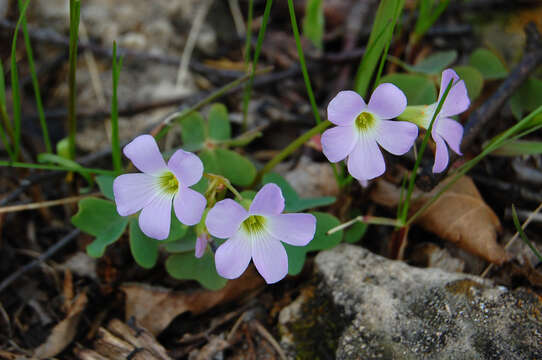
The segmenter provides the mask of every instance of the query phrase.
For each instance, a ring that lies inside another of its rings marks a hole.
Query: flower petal
[[[260,236],[255,236],[252,240],[252,255],[253,261],[258,271],[268,284],[277,282],[286,276],[288,272],[288,263],[287,254],[284,247],[280,241],[265,233],[260,233]]]
[[[170,232],[172,195],[161,194],[157,196],[147,205],[142,210],[139,217],[139,226],[143,233],[149,237],[159,240],[163,240],[167,238]]]
[[[141,173],[135,173],[133,174],[124,174],[116,177],[113,183],[113,191],[118,213],[122,216],[127,216],[135,213],[140,210],[152,201],[154,197],[158,195],[156,188],[156,179],[149,175]]]
[[[137,137],[124,147],[123,151],[126,157],[130,159],[136,168],[145,173],[150,174],[155,174],[167,169],[165,162],[160,152],[157,144],[154,138],[150,135],[141,135]]]
[[[391,119],[397,117],[405,110],[407,103],[406,95],[396,86],[390,83],[383,83],[376,88],[372,94],[368,106],[368,110],[379,116],[382,119]]]
[[[285,201],[280,188],[274,183],[270,183],[263,186],[258,192],[254,198],[250,206],[249,213],[250,214],[273,215],[282,213],[285,205]]]
[[[200,258],[204,255],[207,245],[209,237],[208,234],[204,233],[197,237],[195,247],[195,256],[196,258]]]
[[[358,132],[351,126],[338,126],[327,130],[322,135],[321,140],[323,153],[327,157],[329,161],[334,163],[342,160],[348,156],[352,151],[358,138]]]
[[[448,94],[441,109],[440,116],[451,116],[459,114],[465,111],[469,107],[470,103],[466,86],[463,80],[461,80],[455,71],[451,69],[447,69],[443,71],[441,79],[441,84],[438,101],[439,102],[445,91],[450,81],[453,81],[453,85]]]
[[[439,173],[445,170],[448,164],[449,159],[447,147],[443,139],[438,135],[432,137],[436,144],[435,161],[432,169],[433,173]]]
[[[385,172],[385,162],[382,154],[377,144],[376,140],[366,137],[360,137],[360,139],[349,156],[347,163],[349,173],[358,180],[369,180],[377,177],[381,175]]]
[[[170,158],[167,165],[170,170],[174,173],[180,183],[187,187],[194,185],[201,179],[203,172],[203,164],[199,157],[193,153],[182,150],[177,150]]]
[[[355,119],[367,106],[361,96],[354,91],[348,90],[346,91],[340,91],[330,102],[327,108],[328,120],[337,125],[347,125],[353,123]]]
[[[214,207],[208,212],[205,223],[207,228],[211,235],[220,238],[228,238],[233,236],[238,230],[241,224],[248,216],[248,212],[239,204],[233,200],[229,199],[225,199],[216,203]]]
[[[438,135],[440,135],[447,142],[451,149],[459,155],[462,155],[460,148],[461,141],[463,136],[463,132],[464,130],[462,125],[456,121],[452,119],[446,118],[440,118],[436,125],[437,125],[436,131]]]
[[[408,152],[413,145],[418,135],[418,129],[415,124],[405,121],[399,121],[381,120],[378,129],[376,137],[378,144],[391,153],[395,155],[402,155]]]
[[[206,198],[198,192],[187,187],[179,186],[179,192],[175,195],[173,203],[175,213],[180,222],[189,226],[199,223],[206,205]]]
[[[305,246],[313,239],[316,228],[316,219],[314,215],[301,213],[292,213],[290,214],[282,214],[266,217],[268,224],[266,227],[267,231],[274,237],[279,240],[295,246]]]
[[[219,275],[228,279],[233,279],[239,277],[246,269],[251,259],[252,252],[250,239],[244,236],[242,232],[237,232],[237,233],[217,248],[215,255],[215,259],[216,269]]]

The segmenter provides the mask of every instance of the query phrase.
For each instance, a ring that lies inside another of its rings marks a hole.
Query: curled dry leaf
[[[263,286],[263,280],[256,272],[251,265],[242,277],[229,281],[223,289],[216,291],[199,290],[187,292],[176,292],[166,288],[149,286],[145,284],[125,284],[120,288],[126,293],[126,318],[134,317],[140,325],[149,330],[152,334],[156,335],[166,328],[175,317],[186,312],[190,312],[196,315],[204,312],[220,304],[234,300],[250,290]]]
[[[60,322],[53,328],[51,333],[45,342],[36,349],[34,353],[34,358],[43,359],[53,357],[61,352],[70,344],[74,337],[83,311],[85,309],[87,302],[87,295],[84,293],[80,293],[74,300],[65,319]]]
[[[497,235],[501,230],[501,225],[499,219],[493,211],[484,201],[471,178],[465,176],[460,179],[419,217],[415,222],[425,229],[436,234],[442,238],[453,243],[459,247],[488,261],[500,265],[508,259],[503,247],[497,243]],[[400,190],[392,184],[380,179],[371,194],[372,200],[382,205],[390,207],[397,206]],[[423,206],[437,192],[446,184],[443,182],[431,192],[427,193],[414,192],[410,215]]]

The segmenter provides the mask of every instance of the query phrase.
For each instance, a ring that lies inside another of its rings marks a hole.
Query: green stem
[[[279,163],[301,146],[305,143],[313,136],[320,133],[332,124],[327,120],[317,125],[307,132],[303,134],[296,139],[285,148],[278,154],[273,158],[260,170],[253,183],[252,186],[254,186],[258,184],[266,173],[270,171]]]
[[[393,21],[392,21],[390,33],[389,40],[386,44],[385,48],[381,56],[381,61],[378,69],[373,88],[376,88],[379,84],[384,65],[386,61],[389,49],[390,46],[393,39],[393,33],[395,29],[395,25],[397,24],[397,19],[399,15],[399,8],[400,1],[396,1],[395,5]]]
[[[22,26],[25,44],[31,76],[33,88],[35,96],[36,105],[37,109],[44,142],[47,153],[53,153],[43,107],[37,74],[35,68],[33,53],[27,27],[26,16],[23,14]],[[23,5],[22,0],[18,0],[19,9],[22,11],[23,9]]]
[[[19,162],[0,161],[0,166],[5,166],[9,167],[22,168],[36,169],[47,170],[53,170],[84,173],[89,173],[109,175],[115,175],[114,171],[103,169],[90,168],[80,167],[69,167],[47,164],[39,164]]]
[[[246,30],[245,53],[245,66],[247,73],[249,72],[251,47],[252,30],[253,8],[253,0],[249,0],[248,9],[248,14],[246,26]]]
[[[524,242],[531,250],[537,257],[541,262],[542,260],[542,256],[535,246],[533,246],[532,242],[528,239],[520,223],[517,215],[516,210],[514,205],[512,205],[512,215],[514,224],[521,238]]]
[[[456,175],[452,177],[450,181],[444,186],[414,214],[406,221],[404,226],[409,226],[420,216],[443,194],[448,190],[463,176],[486,156],[500,147],[523,136],[542,128],[542,124],[540,124],[515,136],[513,134],[522,129],[522,127],[538,114],[542,113],[542,106],[540,106],[530,114],[515,125],[499,135],[485,147],[481,153],[474,158],[470,160],[457,169]]]
[[[158,140],[165,136],[169,130],[171,126],[169,123],[174,119],[181,120],[187,117],[204,106],[212,102],[226,93],[237,86],[250,79],[253,74],[246,74],[246,75],[227,84],[215,91],[205,98],[193,106],[189,108],[173,114],[167,117],[167,119],[163,121],[164,126],[158,133],[155,137],[157,141]],[[254,75],[260,75],[271,71],[274,67],[267,67],[259,70],[254,73]]]
[[[70,0],[70,29],[69,52],[69,76],[68,80],[69,90],[68,115],[68,143],[70,159],[74,160],[75,156],[76,119],[76,80],[77,58],[77,54],[78,32],[80,16],[80,0]]]
[[[410,176],[407,192],[404,203],[402,208],[400,220],[404,223],[408,214],[408,210],[410,203],[411,197],[413,192],[418,169],[420,165],[423,155],[428,143],[432,131],[433,125],[439,113],[450,90],[453,84],[453,81],[450,81],[446,88],[444,93],[440,100],[434,113],[428,128],[426,132],[421,145],[419,151],[415,164]]]
[[[12,41],[11,56],[11,80],[13,104],[14,137],[14,158],[18,158],[20,150],[21,130],[21,103],[17,65],[16,50],[17,46],[16,45],[19,29],[21,25],[28,7],[30,0],[27,0],[21,10],[19,19],[16,25]]]
[[[292,0],[288,0],[288,4],[292,28],[294,35],[298,52],[299,60],[306,88],[312,109],[315,118],[316,124],[320,124],[321,120],[320,116],[313,92],[310,80],[302,47],[300,38],[299,31],[296,19],[294,6]]]
[[[243,100],[243,129],[245,130],[247,126],[248,107],[251,95],[254,77],[260,54],[266,29],[269,19],[272,2],[272,0],[266,0],[266,5],[264,11],[262,22],[258,35],[257,44],[254,52],[254,56],[252,64],[252,69],[250,69],[250,77],[248,82],[246,85]]]
[[[121,154],[119,133],[118,120],[118,98],[117,94],[119,75],[122,64],[122,58],[117,61],[117,49],[116,42],[113,42],[112,76],[112,88],[111,111],[111,133],[112,155],[113,164],[114,170],[118,173],[120,173],[122,169]]]

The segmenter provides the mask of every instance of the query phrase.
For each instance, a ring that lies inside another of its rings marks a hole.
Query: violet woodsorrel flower
[[[197,258],[201,258],[204,254],[207,247],[207,245],[209,241],[209,236],[207,233],[203,233],[199,235],[198,235],[196,240],[195,249],[195,257]]]
[[[463,136],[463,126],[458,122],[449,117],[463,113],[469,107],[470,101],[464,81],[460,79],[456,72],[451,69],[447,69],[442,72],[439,96],[437,102],[430,105],[416,106],[409,106],[402,117],[400,118],[414,122],[423,128],[428,129],[437,107],[448,85],[452,80],[452,86],[447,96],[444,100],[441,110],[434,122],[431,135],[436,145],[435,159],[432,171],[435,173],[439,173],[445,170],[449,161],[449,156],[446,144],[458,155],[462,155],[460,148],[461,141]]]
[[[155,239],[162,240],[168,237],[170,229],[172,203],[176,215],[180,222],[186,225],[194,225],[199,222],[206,205],[206,197],[188,187],[195,184],[201,179],[203,172],[203,165],[201,161],[195,154],[178,149],[171,157],[166,165],[154,138],[149,135],[140,135],[124,147],[123,152],[142,173],[122,174],[115,179],[113,185],[114,195],[118,213],[122,216],[130,215],[142,210],[139,216],[139,226],[144,234]]]
[[[329,122],[339,126],[326,130],[321,137],[323,152],[330,162],[335,163],[348,157],[347,164],[349,173],[358,180],[369,180],[382,175],[385,171],[385,162],[379,145],[394,155],[401,155],[409,151],[418,135],[418,128],[410,122],[388,120],[400,115],[406,107],[407,101],[402,91],[394,85],[389,83],[383,83],[376,88],[367,105],[360,95],[353,91],[341,91],[330,102],[327,109]]]
[[[229,238],[217,250],[215,256],[216,267],[218,274],[225,278],[232,279],[239,277],[245,270],[252,259],[259,273],[263,276],[267,283],[274,283],[282,279],[288,273],[288,263],[287,254],[281,241],[296,246],[305,246],[313,239],[316,227],[316,218],[310,214],[294,213],[282,214],[285,204],[280,188],[275,184],[270,184],[265,185],[256,195],[248,211],[235,201],[230,199],[221,200],[210,210],[206,219],[206,225],[210,234],[219,238]]]

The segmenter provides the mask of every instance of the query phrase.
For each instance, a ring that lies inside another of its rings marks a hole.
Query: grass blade
[[[538,250],[527,237],[520,223],[517,215],[516,210],[514,205],[512,205],[512,215],[514,224],[521,238],[524,242],[531,250],[542,263],[542,256]]]
[[[120,143],[118,121],[118,100],[117,93],[119,76],[122,65],[122,58],[117,59],[117,49],[116,42],[113,43],[112,76],[112,84],[111,117],[111,135],[113,168],[118,174],[122,168]]]
[[[248,105],[250,100],[252,89],[253,84],[254,76],[258,62],[264,37],[269,19],[272,2],[272,0],[266,0],[266,4],[263,17],[262,22],[258,35],[257,44],[255,49],[254,54],[252,65],[252,69],[250,71],[250,77],[246,85],[243,98],[243,129],[246,129],[247,123]]]
[[[6,104],[4,73],[4,72],[1,60],[0,62],[0,115],[2,122],[0,125],[0,138],[12,162],[17,160],[16,159],[12,150],[6,133],[11,136],[13,142],[13,134],[10,132],[11,130],[9,118],[7,113]]]
[[[13,103],[14,140],[14,157],[17,158],[20,151],[21,129],[21,104],[18,75],[16,54],[17,46],[16,46],[19,29],[23,20],[30,1],[31,0],[26,0],[21,10],[19,18],[14,31],[11,50],[11,79]]]
[[[365,96],[371,80],[379,60],[385,48],[391,42],[394,28],[398,18],[402,11],[404,4],[404,0],[382,0],[378,8],[367,46],[372,51],[367,51],[364,55],[357,71],[354,88],[361,96]],[[390,28],[385,36],[379,36],[388,26]]]
[[[78,32],[80,16],[80,0],[70,0],[70,29],[69,52],[69,77],[68,81],[69,89],[68,118],[68,134],[69,152],[71,160],[75,158],[75,148],[76,126],[76,79],[77,57]]]
[[[293,0],[288,0],[288,4],[292,28],[294,35],[298,52],[299,59],[300,63],[305,84],[316,123],[320,125],[321,121],[318,109],[313,92],[310,80],[307,69],[304,55],[302,47],[298,28],[295,15],[295,11],[293,3]]]
[[[24,38],[27,55],[31,77],[35,98],[40,124],[42,131],[42,135],[46,150],[47,153],[52,153],[52,148],[44,112],[41,95],[39,87],[39,84],[35,67],[33,53],[29,36],[28,31],[26,19],[26,15],[22,13],[23,8],[23,4],[22,0],[19,0],[18,3],[22,18],[22,27]]]

